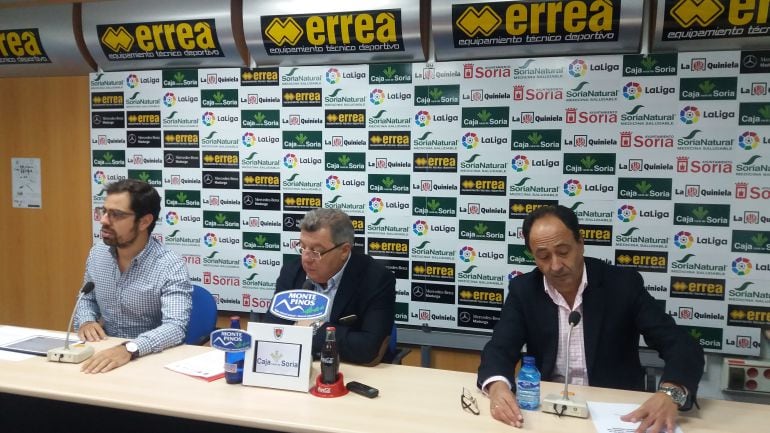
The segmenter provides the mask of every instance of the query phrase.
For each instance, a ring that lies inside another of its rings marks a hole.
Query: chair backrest
[[[192,307],[187,332],[185,339],[185,344],[198,345],[205,343],[208,339],[211,332],[215,330],[217,319],[217,306],[216,301],[209,291],[202,287],[197,285],[193,285],[192,302]]]
[[[385,363],[396,364],[401,364],[403,358],[411,352],[411,350],[407,348],[397,348],[397,327],[395,323],[392,328],[390,337],[387,340],[387,348],[381,362]]]

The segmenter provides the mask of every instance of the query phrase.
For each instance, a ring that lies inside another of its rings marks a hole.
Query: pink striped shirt
[[[545,291],[557,306],[558,310],[559,330],[559,337],[556,361],[551,381],[556,382],[563,382],[566,374],[567,357],[570,356],[570,383],[578,385],[589,385],[586,362],[583,323],[583,319],[572,329],[571,344],[568,345],[569,322],[568,317],[573,310],[583,314],[582,301],[582,295],[587,285],[587,272],[584,264],[581,282],[572,309],[561,294],[549,284],[544,275],[544,283]],[[569,356],[567,353],[569,346]]]

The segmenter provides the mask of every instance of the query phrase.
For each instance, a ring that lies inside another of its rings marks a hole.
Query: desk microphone
[[[70,346],[70,335],[78,305],[83,296],[91,292],[95,287],[94,282],[88,281],[82,288],[79,293],[67,330],[64,347],[51,349],[47,353],[47,357],[48,361],[68,363],[80,363],[91,357],[95,351],[93,347],[81,343]]]
[[[580,321],[581,317],[580,313],[576,311],[572,311],[567,319],[570,326],[568,333],[566,370],[563,396],[551,394],[546,397],[543,401],[543,412],[558,414],[559,416],[564,415],[584,418],[588,418],[588,409],[585,401],[577,398],[570,399],[568,389],[570,373],[570,354],[571,334],[573,329]]]
[[[311,279],[307,278],[303,283],[301,287],[301,290],[312,291],[314,291],[313,282]]]

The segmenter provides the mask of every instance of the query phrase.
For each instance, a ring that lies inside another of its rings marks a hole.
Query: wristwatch
[[[139,355],[139,350],[138,346],[135,342],[131,341],[127,341],[123,343],[122,343],[125,348],[129,353],[131,356],[130,360],[132,360],[136,359]]]
[[[675,404],[677,404],[678,408],[682,408],[687,400],[687,393],[682,388],[675,386],[662,385],[658,387],[658,392],[664,393],[671,397]]]

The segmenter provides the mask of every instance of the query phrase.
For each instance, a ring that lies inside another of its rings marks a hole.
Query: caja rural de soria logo
[[[630,222],[635,219],[637,215],[637,211],[633,205],[623,205],[617,209],[617,213],[618,219],[622,222]]]
[[[686,249],[691,247],[693,243],[693,237],[691,233],[686,231],[681,231],[674,235],[674,243],[676,247],[682,249]]]

